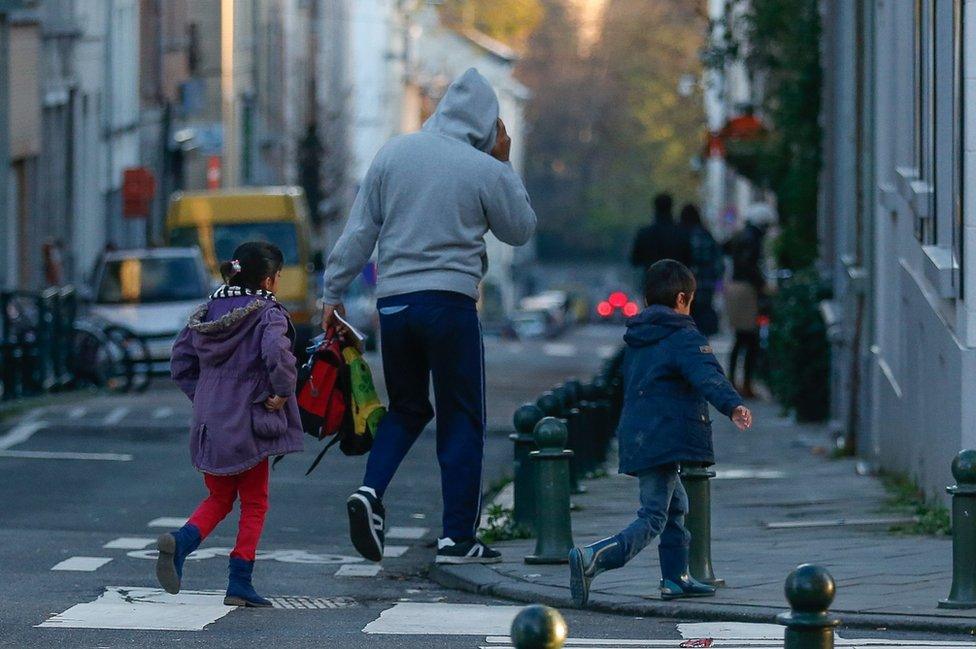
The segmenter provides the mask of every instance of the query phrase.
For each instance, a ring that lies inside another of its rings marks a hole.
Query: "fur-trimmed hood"
[[[280,311],[283,315],[286,311],[273,299],[250,295],[242,295],[226,298],[216,298],[201,306],[191,315],[187,326],[192,333],[192,339],[199,355],[216,364],[226,361],[236,349],[254,337],[260,324],[268,319],[273,311]]]

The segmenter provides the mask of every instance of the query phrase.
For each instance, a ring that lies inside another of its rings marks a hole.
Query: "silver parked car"
[[[145,339],[154,372],[167,371],[175,338],[186,323],[194,308],[205,302],[214,285],[197,248],[158,248],[107,252],[100,261],[94,275],[92,315],[119,326]]]

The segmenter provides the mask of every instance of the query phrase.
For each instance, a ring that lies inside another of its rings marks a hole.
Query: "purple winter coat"
[[[291,350],[291,324],[286,310],[271,298],[243,295],[212,299],[193,314],[174,345],[171,363],[171,377],[193,403],[190,449],[192,463],[200,471],[216,475],[238,474],[256,465],[266,457],[303,451],[303,433],[296,396],[296,360]],[[268,412],[262,403],[271,395],[288,396],[285,406],[277,412]]]

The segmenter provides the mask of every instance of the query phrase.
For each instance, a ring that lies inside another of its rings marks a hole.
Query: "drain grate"
[[[281,609],[336,609],[353,607],[357,604],[354,599],[347,597],[317,598],[313,597],[272,597],[268,599],[272,602],[274,608]]]

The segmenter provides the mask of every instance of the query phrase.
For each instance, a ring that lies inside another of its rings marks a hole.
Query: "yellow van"
[[[277,296],[289,311],[303,341],[314,324],[318,286],[315,277],[314,257],[310,249],[310,237],[305,195],[299,187],[245,187],[210,191],[176,192],[171,199],[165,226],[167,245],[185,247],[199,246],[209,272],[219,280],[219,262],[231,259],[234,249],[243,242],[257,240],[268,241],[278,246],[284,254],[284,266]]]

